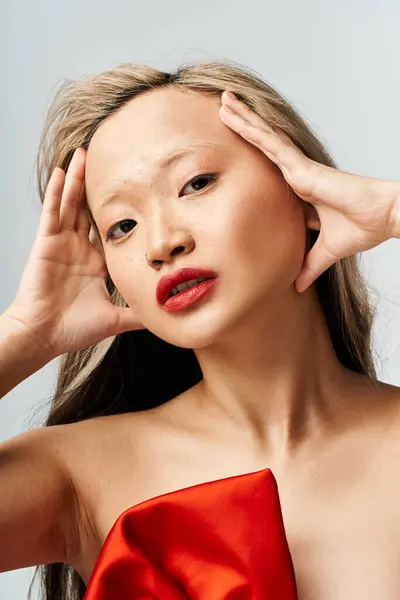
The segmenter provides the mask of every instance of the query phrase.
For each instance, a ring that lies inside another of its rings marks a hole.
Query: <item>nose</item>
[[[180,254],[187,254],[193,251],[194,245],[194,240],[190,234],[183,232],[176,233],[170,239],[161,241],[150,246],[145,256],[148,264],[154,268],[160,267],[163,263],[170,263],[175,255]]]

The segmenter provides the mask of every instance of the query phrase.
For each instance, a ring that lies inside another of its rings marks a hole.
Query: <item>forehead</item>
[[[182,91],[172,87],[167,87],[143,93],[129,102],[124,107],[101,123],[91,141],[87,152],[86,169],[86,185],[88,192],[107,192],[106,186],[113,186],[120,180],[127,178],[146,178],[154,174],[157,163],[170,153],[198,143],[209,143],[211,148],[228,148],[232,145],[233,132],[223,124],[219,117],[220,97],[213,97],[199,93]]]

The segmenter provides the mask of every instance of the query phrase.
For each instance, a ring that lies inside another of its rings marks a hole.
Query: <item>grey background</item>
[[[60,80],[101,71],[126,61],[143,62],[166,70],[174,68],[183,60],[224,57],[251,66],[288,97],[314,127],[343,170],[375,177],[400,180],[400,121],[399,112],[400,74],[398,66],[400,51],[400,2],[394,0],[321,0],[264,0],[228,1],[148,0],[144,2],[97,0],[58,2],[47,0],[2,0],[1,5],[0,32],[2,64],[1,105],[1,162],[0,313],[12,302],[35,235],[40,212],[40,203],[36,192],[33,166],[45,111]],[[378,372],[381,380],[400,386],[400,270],[400,241],[390,240],[363,256],[363,269],[377,296],[378,310],[374,333]],[[29,428],[34,408],[47,401],[54,386],[56,360],[0,399],[0,442]],[[0,574],[0,600],[25,600],[33,568]]]

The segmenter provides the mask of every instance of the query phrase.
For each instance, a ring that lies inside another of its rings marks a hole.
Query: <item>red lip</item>
[[[182,268],[169,275],[162,277],[157,286],[156,293],[157,302],[162,306],[168,299],[173,288],[178,285],[193,279],[208,278],[214,278],[218,276],[215,271],[198,268]]]

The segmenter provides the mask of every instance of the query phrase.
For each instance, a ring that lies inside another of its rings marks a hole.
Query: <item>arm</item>
[[[18,322],[9,317],[7,311],[0,315],[0,398],[7,394],[13,388],[34,373],[42,368],[55,357],[51,355],[49,350],[45,348],[39,340],[29,337],[27,333],[18,327]]]
[[[70,564],[76,554],[78,545],[78,537],[75,533],[75,511],[76,507],[74,487],[60,457],[64,453],[66,433],[62,425],[26,432],[0,444],[0,572],[55,562],[65,562]]]
[[[393,213],[393,233],[392,237],[395,238],[400,239],[400,184],[397,184],[397,190]]]
[[[76,501],[74,487],[62,457],[68,450],[65,430],[61,425],[22,433],[0,444],[0,572],[54,562],[71,562],[76,554],[78,542],[75,526],[75,515]],[[47,364],[53,357],[38,339],[31,338],[6,312],[0,316],[0,398],[6,394],[19,383]]]

